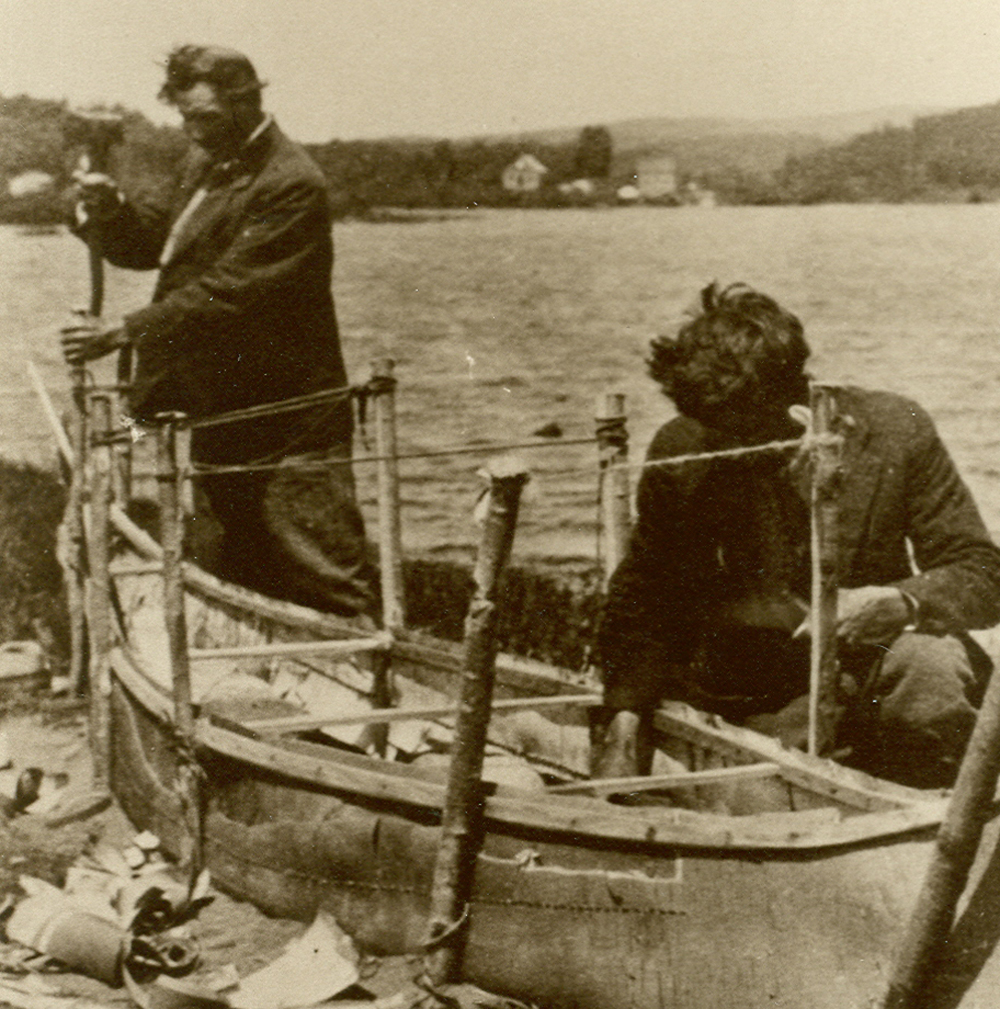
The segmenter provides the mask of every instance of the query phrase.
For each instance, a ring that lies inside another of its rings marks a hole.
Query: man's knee
[[[970,728],[976,717],[972,699],[976,692],[977,678],[967,646],[957,637],[942,637],[905,632],[894,642],[881,662],[874,684],[873,699],[879,708],[879,719],[889,726],[896,725],[917,730],[936,727],[940,722],[968,724]]]
[[[591,709],[591,775],[596,778],[618,778],[649,774],[653,755],[653,721],[651,709],[640,713],[628,710],[617,710],[606,708]]]
[[[988,658],[975,645],[960,638],[904,633],[889,647],[873,676],[871,684],[857,700],[852,725],[860,732],[854,742],[862,768],[919,787],[941,787],[952,783],[976,719],[976,707],[989,666]]]

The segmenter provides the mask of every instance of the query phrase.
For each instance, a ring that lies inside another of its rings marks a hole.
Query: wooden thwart
[[[438,719],[456,716],[457,705],[453,703],[447,706],[433,705],[405,708],[379,708],[357,714],[333,717],[311,716],[292,716],[281,718],[251,720],[240,723],[250,731],[282,734],[320,728],[397,722],[416,719]],[[600,694],[581,694],[496,700],[491,707],[492,712],[512,712],[565,705],[595,706],[601,702]]]
[[[757,763],[753,764],[665,774],[633,777],[598,779],[553,786],[546,790],[551,794],[581,794],[591,796],[603,796],[629,792],[648,791],[728,782],[742,780],[767,778],[781,775],[781,766],[776,763]]]
[[[391,647],[391,637],[386,634],[366,638],[292,642],[275,642],[204,649],[191,648],[187,653],[191,661],[233,658],[294,656],[310,654],[349,655],[367,651],[385,650]]]

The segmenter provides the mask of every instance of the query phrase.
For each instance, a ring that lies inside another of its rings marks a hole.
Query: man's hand
[[[76,204],[76,217],[79,225],[102,223],[114,217],[125,200],[115,180],[103,173],[76,170],[72,176],[75,184]]]
[[[915,620],[915,604],[897,588],[890,586],[865,586],[859,588],[838,590],[837,620],[837,634],[841,641],[850,646],[865,645],[889,645]],[[794,633],[793,638],[809,637],[811,630],[811,622],[809,615]]]
[[[123,326],[119,324],[112,325],[98,318],[93,317],[84,312],[77,312],[72,323],[61,330],[61,342],[64,359],[72,366],[79,366],[89,361],[98,359],[126,345],[128,341]]]
[[[913,608],[901,591],[893,586],[866,586],[858,588],[838,590],[838,637],[848,645],[889,645],[914,619]]]

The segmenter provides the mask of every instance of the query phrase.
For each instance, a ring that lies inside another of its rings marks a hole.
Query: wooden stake
[[[85,498],[87,427],[85,383],[86,374],[83,368],[73,368],[72,373],[71,462],[71,481],[63,526],[65,534],[65,577],[70,624],[70,642],[71,648],[69,676],[74,692],[83,694],[87,676],[87,636],[84,573],[85,560],[83,511]]]
[[[177,462],[177,415],[168,415],[157,432],[157,452],[163,568],[164,609],[171,671],[175,721],[181,748],[179,764],[179,790],[184,800],[192,846],[183,858],[200,868],[201,862],[200,792],[195,757],[194,713],[191,686],[187,636],[182,558],[184,529],[182,497],[182,474]]]
[[[172,682],[176,721],[181,734],[185,739],[193,738],[193,719],[182,571],[183,515],[181,504],[180,479],[176,458],[177,440],[176,420],[170,419],[158,429],[158,471],[164,582],[164,605],[172,674]]]
[[[372,361],[372,382],[376,391],[374,400],[378,462],[377,477],[380,574],[383,626],[390,634],[404,626],[405,620],[396,428],[394,361],[388,357]],[[371,655],[373,682],[372,701],[375,707],[384,708],[395,704],[396,696],[390,651],[384,650]],[[384,756],[388,745],[388,725],[379,725],[372,728],[371,742],[378,753]]]
[[[402,557],[395,407],[395,394],[394,361],[388,357],[372,362],[372,378],[376,389],[375,408],[378,467],[377,473],[378,485],[379,548],[383,619],[385,628],[390,631],[404,626],[405,616],[402,570]]]
[[[807,745],[809,754],[817,754],[828,743],[835,723],[839,672],[837,644],[838,540],[838,520],[842,439],[833,433],[836,406],[831,387],[813,382],[810,387],[812,418],[811,552],[812,574],[809,725]]]
[[[899,953],[884,1004],[884,1009],[916,1009],[927,1004],[927,986],[933,977],[952,930],[956,906],[965,886],[982,837],[983,828],[992,815],[992,801],[1000,772],[1000,676],[994,669],[969,744],[960,767],[952,797],[936,838],[934,853]]]
[[[90,696],[90,737],[94,768],[94,781],[98,788],[106,787],[110,779],[111,752],[110,737],[110,697],[111,687],[109,657],[113,645],[111,623],[111,583],[109,570],[110,550],[110,510],[113,461],[109,438],[111,430],[111,399],[105,395],[93,395],[90,401],[92,444],[90,455],[90,526],[88,538],[89,584],[87,599],[90,653],[89,672]]]
[[[595,416],[600,472],[600,512],[602,552],[601,560],[603,589],[607,589],[609,580],[625,555],[631,530],[630,491],[627,467],[628,453],[628,436],[626,425],[624,394],[604,394],[598,398]]]
[[[462,924],[476,856],[474,841],[479,834],[482,809],[481,775],[491,706],[497,645],[495,635],[497,620],[496,599],[499,579],[509,557],[516,525],[521,491],[527,479],[527,471],[517,463],[500,461],[492,465],[489,503],[474,574],[475,588],[466,620],[460,699],[442,819],[441,833],[432,882],[429,930],[429,953],[426,960],[427,975],[434,984],[447,983],[458,968],[462,938]]]

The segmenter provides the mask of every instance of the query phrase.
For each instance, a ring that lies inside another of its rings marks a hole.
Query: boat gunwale
[[[535,793],[499,785],[485,800],[485,821],[495,829],[557,836],[571,843],[639,845],[658,850],[682,848],[714,849],[734,853],[741,850],[787,852],[823,850],[879,841],[936,827],[943,815],[946,799],[937,798],[885,810],[858,813],[833,823],[824,818],[825,809],[734,816],[668,807],[619,805],[588,796]],[[272,737],[216,715],[202,713],[195,721],[195,741],[199,747],[272,773],[367,802],[383,802],[417,811],[423,820],[437,817],[445,794],[446,783],[421,770],[319,744],[283,737]],[[172,726],[172,706],[168,693],[147,674],[125,647],[112,652],[112,672],[131,697],[159,721]]]
[[[898,808],[859,812],[818,830],[784,830],[782,837],[759,835],[746,827],[765,815],[804,819],[801,813],[731,816],[670,808],[651,816],[652,807],[622,807],[594,797],[546,794],[541,805],[495,793],[486,799],[487,819],[519,828],[547,825],[574,837],[652,843],[661,846],[698,844],[713,848],[778,848],[799,850],[837,847],[932,828],[940,823],[947,805],[947,792],[927,796],[917,790],[872,778],[873,798],[895,804]],[[287,625],[336,638],[359,633],[340,618],[293,603],[269,598],[250,589],[222,581],[188,561],[183,563],[184,586],[207,598]],[[868,777],[828,761],[789,751],[778,742],[728,725],[725,730],[736,738],[725,740],[734,750],[745,750],[752,736],[751,751],[757,759],[776,760],[808,788],[825,781],[845,793],[865,792]],[[396,634],[390,650],[391,656],[420,663],[435,660],[441,669],[455,670],[460,662],[460,652],[403,630]],[[534,661],[500,654],[497,658],[498,673],[524,679],[537,689],[540,680],[554,694],[579,690],[581,676],[565,682],[553,675],[553,667]],[[717,730],[721,720],[701,715],[685,705],[667,704],[656,713],[658,728],[670,730],[682,723],[706,736],[711,727],[713,745],[726,738]],[[160,547],[152,537],[117,510],[113,516],[120,534],[147,561],[163,555]],[[269,766],[277,753],[290,750],[292,740],[270,741],[258,736],[253,743],[262,749],[259,766]],[[199,743],[204,746],[211,737],[218,747],[225,736],[214,736],[204,718],[199,718],[196,730]],[[385,763],[369,757],[374,784],[387,774]],[[152,687],[151,679],[140,671],[132,654],[125,664]],[[567,818],[552,825],[553,810],[565,810]],[[171,720],[173,712],[168,700],[159,716]],[[532,823],[526,823],[518,810],[533,809]],[[326,759],[336,763],[337,750],[326,747]],[[127,576],[127,566],[117,565],[116,575]],[[603,830],[594,830],[595,821],[607,825]],[[822,770],[807,765],[819,760]],[[443,802],[444,785],[436,786],[440,795]]]

